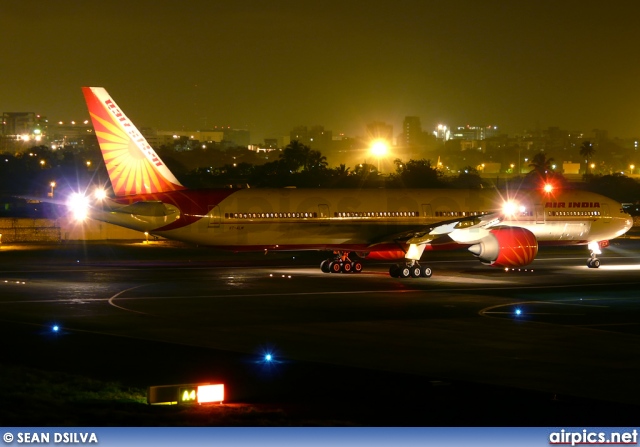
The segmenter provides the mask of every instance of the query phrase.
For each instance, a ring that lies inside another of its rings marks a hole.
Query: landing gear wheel
[[[411,271],[410,267],[406,266],[401,266],[399,270],[399,272],[398,277],[403,278],[409,278],[411,275]]]
[[[429,267],[423,267],[422,269],[421,276],[425,278],[430,278],[432,275],[432,269]]]
[[[332,261],[330,264],[330,272],[333,273],[340,273],[342,269],[342,266],[340,262]]]
[[[416,278],[420,277],[422,274],[422,269],[419,265],[415,265],[411,267],[410,268],[410,273],[411,277]]]
[[[400,275],[400,265],[396,264],[397,265],[392,265],[389,269],[389,274],[391,277],[398,278]]]
[[[342,264],[342,266],[341,271],[344,273],[350,273],[352,270],[352,265],[350,262],[346,262]]]
[[[322,272],[326,273],[330,273],[330,266],[331,260],[329,259],[325,259],[327,260],[322,261],[320,265],[320,268]]]
[[[589,259],[587,263],[587,266],[590,268],[599,268],[600,266],[600,260],[596,258],[594,259]]]
[[[352,265],[352,272],[355,273],[361,273],[363,268],[363,267],[362,263],[358,261],[353,261],[351,267]]]

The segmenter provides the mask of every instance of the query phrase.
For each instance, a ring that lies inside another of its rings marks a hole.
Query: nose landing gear
[[[600,245],[598,242],[592,242],[587,245],[590,250],[590,257],[587,261],[587,268],[600,268],[600,261],[597,257],[597,255],[601,254]]]
[[[592,252],[591,255],[591,256],[587,261],[587,267],[590,268],[599,268],[600,266],[600,261],[597,257],[596,253]]]

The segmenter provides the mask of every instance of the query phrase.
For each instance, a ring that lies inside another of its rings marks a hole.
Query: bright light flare
[[[543,188],[544,192],[549,193],[551,193],[553,190],[554,189],[552,185],[548,183],[546,184],[545,184]]]
[[[523,311],[519,308],[516,308],[514,313],[515,313],[516,316],[521,316],[522,312]]]
[[[377,140],[375,141],[374,141],[371,147],[371,154],[378,158],[381,157],[385,156],[388,152],[388,147],[387,143],[382,140]]]
[[[598,241],[593,241],[588,243],[588,249],[597,255],[602,254],[602,252],[600,248],[600,245]]]
[[[512,216],[515,215],[520,208],[519,204],[513,201],[505,201],[503,204],[502,209],[503,213],[508,216]]]
[[[89,201],[87,197],[82,194],[78,193],[74,193],[68,197],[67,206],[72,213],[75,220],[81,221],[86,219],[88,217],[89,209]]]
[[[107,192],[102,188],[97,188],[94,193],[95,198],[100,201],[105,199],[107,196]]]

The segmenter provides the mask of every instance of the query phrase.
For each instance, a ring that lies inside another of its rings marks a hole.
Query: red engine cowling
[[[469,249],[483,264],[504,267],[520,267],[530,264],[534,259],[538,251],[538,244],[534,234],[530,231],[526,229],[518,227],[502,227],[492,229],[487,237],[483,238],[480,242],[469,247]]]

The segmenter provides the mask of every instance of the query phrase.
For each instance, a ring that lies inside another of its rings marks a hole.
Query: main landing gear
[[[403,278],[410,278],[408,277],[416,278],[421,277],[428,278],[432,276],[432,270],[430,267],[422,266],[416,261],[410,261],[404,264],[400,264],[392,265],[389,270],[390,277]]]
[[[324,273],[360,273],[364,267],[360,261],[353,261],[349,259],[348,252],[335,252],[335,257],[327,259],[321,262],[320,267]]]

